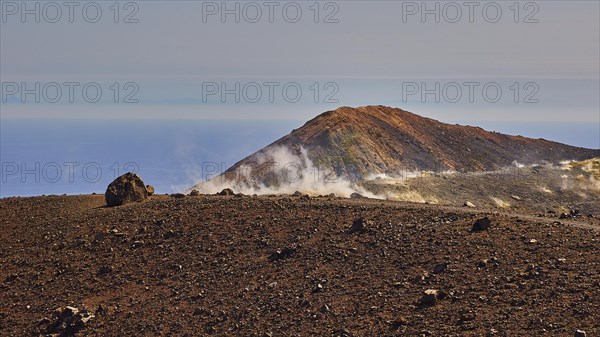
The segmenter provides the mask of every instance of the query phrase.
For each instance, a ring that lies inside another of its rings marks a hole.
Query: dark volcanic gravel
[[[79,309],[87,321],[66,332],[89,336],[194,335],[239,336],[574,336],[577,329],[586,331],[588,337],[600,336],[600,234],[595,228],[584,228],[538,219],[424,205],[357,199],[278,197],[205,196],[178,198],[155,196],[146,201],[115,208],[105,208],[103,196],[44,197],[0,199],[0,336],[23,336],[65,332],[56,323],[55,309],[69,306]],[[487,215],[492,224],[486,230],[472,231],[474,221]],[[350,230],[355,220],[361,218],[360,230]]]

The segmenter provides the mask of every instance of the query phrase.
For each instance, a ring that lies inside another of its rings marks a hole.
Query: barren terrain
[[[178,198],[156,195],[145,201],[107,209],[102,195],[0,199],[0,334],[7,336],[50,335],[125,336],[129,335],[294,336],[573,336],[578,328],[591,336],[600,336],[600,225],[595,214],[569,219],[531,214],[512,215],[492,209],[453,207],[364,199],[318,198],[282,196],[203,196]],[[471,231],[475,221],[486,216],[492,221],[488,230]]]

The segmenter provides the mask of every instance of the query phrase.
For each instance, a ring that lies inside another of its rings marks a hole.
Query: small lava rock
[[[58,336],[73,336],[84,328],[88,321],[95,316],[86,310],[80,310],[74,307],[67,306],[65,307],[59,308],[55,311],[54,320],[51,324],[46,327],[46,333]]]
[[[98,271],[98,275],[105,275],[111,273],[112,273],[113,270],[111,266],[101,266]]]
[[[443,298],[443,294],[439,290],[433,289],[428,289],[426,290],[425,290],[423,295],[420,300],[421,305],[432,305]]]
[[[152,196],[155,192],[155,191],[154,187],[150,185],[146,185],[146,190],[148,194],[148,196]]]
[[[405,326],[408,325],[408,320],[404,317],[399,317],[399,318],[395,320],[390,322],[391,328],[392,330],[396,330],[400,328],[401,326]]]
[[[330,307],[326,304],[325,303],[322,307],[321,305],[320,312],[323,313],[328,313],[330,311]]]
[[[488,230],[491,224],[491,222],[489,218],[488,217],[484,217],[477,220],[476,221],[473,225],[472,227],[472,231],[481,231]]]
[[[285,249],[278,250],[270,255],[269,257],[269,261],[273,262],[274,261],[285,259],[290,257],[296,254],[297,250],[294,248],[283,248]]]
[[[368,231],[370,226],[373,224],[371,221],[368,221],[363,218],[358,218],[353,221],[353,222],[351,226],[347,232],[351,234],[355,233],[362,234]]]
[[[446,263],[441,263],[434,266],[433,273],[438,274],[443,272],[447,270],[448,266],[448,264]]]
[[[219,192],[218,191],[217,195],[224,196],[231,196],[235,194],[230,188],[226,188]]]

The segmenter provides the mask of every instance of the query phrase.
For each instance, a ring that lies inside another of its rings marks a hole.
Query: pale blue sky
[[[512,1],[497,2],[503,12],[498,23],[487,23],[480,10],[485,3],[475,9],[474,23],[467,22],[467,8],[463,7],[463,17],[458,23],[434,22],[431,15],[424,24],[418,14],[407,16],[407,22],[403,22],[407,1],[334,1],[338,23],[314,23],[313,1],[298,2],[303,11],[300,22],[287,23],[278,9],[289,2],[280,2],[272,24],[264,17],[256,23],[221,21],[218,15],[207,16],[207,23],[203,23],[203,7],[208,2],[194,1],[132,1],[139,10],[134,17],[139,23],[113,23],[112,1],[98,1],[104,13],[98,23],[87,23],[76,7],[73,23],[69,23],[64,12],[59,23],[33,22],[31,16],[22,24],[19,14],[9,15],[6,1],[2,0],[3,10],[0,37],[1,82],[56,82],[73,81],[102,83],[105,96],[110,83],[135,82],[139,87],[138,104],[90,104],[85,102],[48,104],[20,103],[9,100],[2,104],[2,117],[66,117],[213,118],[307,119],[323,111],[343,105],[383,104],[406,108],[414,112],[448,121],[507,120],[571,120],[599,123],[600,89],[600,3],[596,1],[536,1],[537,8],[526,7],[528,2],[520,2],[517,24]],[[293,105],[276,96],[274,104],[264,102],[241,104],[202,101],[202,82],[259,83],[271,81],[300,83],[303,89],[303,100]],[[455,103],[402,99],[403,82],[425,82],[429,85],[469,81],[492,82],[501,84],[504,99],[494,105],[477,98],[474,103],[463,101]],[[538,104],[513,103],[509,87],[515,82],[522,86],[531,81],[539,86]],[[311,101],[309,87],[315,81],[321,86],[333,81],[339,89],[335,97],[339,103],[325,103],[320,95],[318,104]],[[335,7],[325,8],[327,2],[320,2],[319,22]],[[119,21],[132,9],[120,8]],[[522,23],[531,14],[539,23]]]

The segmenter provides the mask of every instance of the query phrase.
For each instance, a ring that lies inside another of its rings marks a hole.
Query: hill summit
[[[445,171],[478,172],[497,170],[518,163],[527,165],[545,161],[555,163],[564,160],[582,160],[600,156],[600,150],[580,148],[546,140],[490,132],[478,127],[447,124],[400,109],[382,106],[367,106],[358,108],[344,107],[323,113],[289,134],[238,162],[216,179],[222,182],[235,182],[236,185],[278,187],[290,182],[341,179],[352,182],[356,182],[381,174],[394,176],[400,172],[419,171]]]

